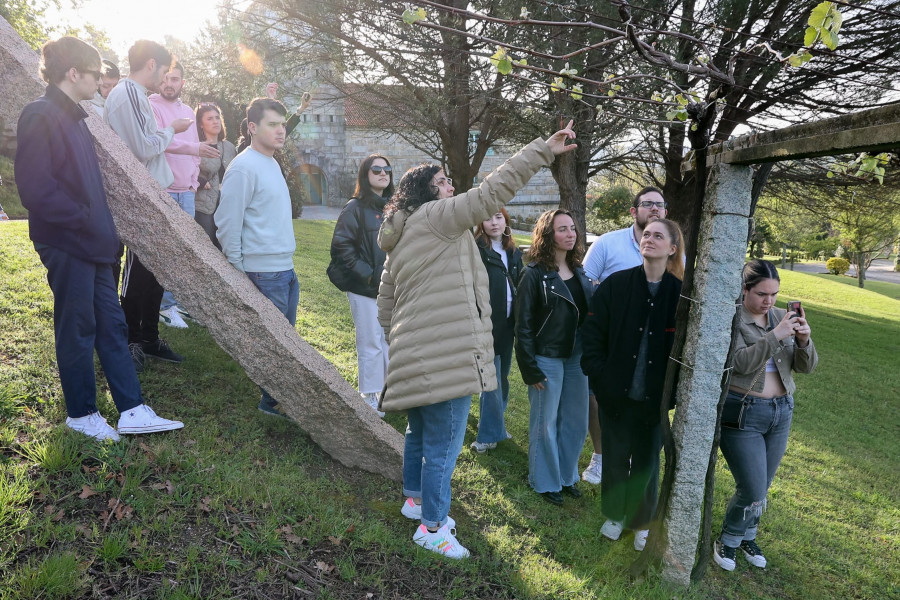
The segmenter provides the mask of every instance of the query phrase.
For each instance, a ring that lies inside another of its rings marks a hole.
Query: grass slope
[[[559,509],[540,500],[526,484],[528,408],[526,391],[514,367],[508,425],[514,439],[483,456],[464,449],[455,475],[453,511],[461,540],[476,558],[461,563],[442,561],[411,544],[414,524],[399,515],[400,492],[397,484],[334,464],[294,425],[256,412],[258,390],[201,327],[165,331],[174,348],[189,358],[182,366],[155,363],[140,377],[148,400],[161,414],[185,420],[186,428],[176,433],[126,438],[118,444],[92,442],[63,428],[63,402],[56,373],[52,332],[52,301],[41,265],[27,240],[26,223],[0,224],[0,508],[0,598],[427,598],[698,598],[900,598],[900,476],[898,472],[900,308],[896,292],[863,290],[799,273],[783,272],[783,300],[799,298],[805,303],[822,361],[814,376],[799,376],[794,429],[785,460],[772,489],[759,540],[771,563],[763,572],[741,561],[730,575],[713,566],[704,581],[686,590],[665,589],[654,577],[631,583],[624,573],[635,557],[630,535],[617,544],[600,537],[599,489],[582,483],[586,496]],[[330,285],[324,273],[333,223],[295,222],[298,244],[295,260],[302,286],[297,330],[355,383],[354,330],[345,296]],[[734,484],[722,460],[716,484],[716,528]],[[115,423],[115,411],[101,377],[99,391],[101,410]],[[474,440],[478,402],[474,403],[465,445]],[[405,417],[389,414],[387,421],[402,432]]]

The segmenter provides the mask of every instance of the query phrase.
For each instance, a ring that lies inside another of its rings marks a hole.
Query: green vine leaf
[[[497,51],[491,56],[490,61],[500,74],[507,75],[512,72],[512,61],[505,48],[498,47]]]
[[[419,21],[426,20],[427,14],[424,8],[420,7],[415,9],[407,8],[402,14],[402,20],[407,24],[413,24]]]
[[[567,89],[567,86],[562,77],[556,77],[551,84],[551,92],[561,92]]]

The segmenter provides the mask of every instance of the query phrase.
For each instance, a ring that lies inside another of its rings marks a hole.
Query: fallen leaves
[[[82,486],[82,492],[77,496],[81,499],[86,499],[99,493],[86,484]]]
[[[150,485],[151,489],[160,491],[165,490],[168,495],[174,495],[174,486],[170,480],[165,480],[167,481],[155,484]]]

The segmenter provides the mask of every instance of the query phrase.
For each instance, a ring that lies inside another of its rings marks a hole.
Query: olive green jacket
[[[793,337],[777,340],[772,330],[784,317],[786,310],[779,308],[770,308],[768,315],[769,326],[764,328],[759,326],[752,315],[742,305],[740,319],[739,330],[734,341],[733,370],[729,384],[756,393],[763,392],[765,381],[764,368],[769,358],[773,358],[780,377],[788,394],[792,396],[797,388],[791,372],[811,373],[819,361],[812,338],[804,349],[797,347]]]

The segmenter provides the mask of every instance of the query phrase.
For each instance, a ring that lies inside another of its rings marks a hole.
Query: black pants
[[[658,499],[661,435],[659,408],[655,403],[634,401],[624,398],[615,403],[615,412],[601,408],[602,446],[603,455],[601,493],[602,511],[607,518],[624,523],[626,528],[635,530],[646,529],[655,515]]]
[[[126,255],[126,260],[121,289],[121,302],[128,328],[128,344],[154,342],[159,339],[159,309],[164,289],[157,281],[153,273],[146,268],[129,248]]]

